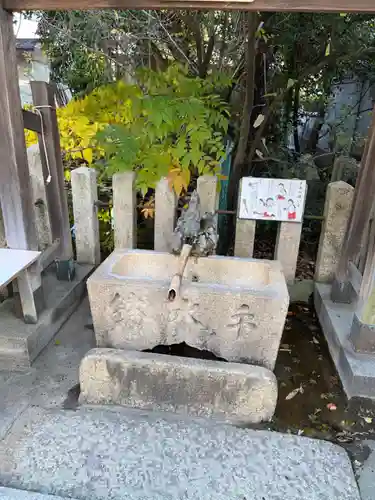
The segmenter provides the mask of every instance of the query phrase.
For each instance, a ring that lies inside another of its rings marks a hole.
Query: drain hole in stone
[[[158,354],[164,354],[168,355],[186,357],[199,359],[212,360],[226,362],[228,361],[225,358],[219,357],[210,351],[206,350],[201,350],[197,348],[190,346],[184,342],[179,344],[165,345],[158,345],[150,349],[146,349],[142,352],[148,352]]]

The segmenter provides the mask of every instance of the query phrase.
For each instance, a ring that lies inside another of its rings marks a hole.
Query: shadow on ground
[[[279,388],[278,402],[275,415],[270,427],[274,430],[296,433],[310,437],[328,440],[344,446],[351,454],[354,459],[363,460],[369,452],[359,444],[366,439],[375,439],[375,404],[368,400],[355,399],[347,400],[331,357],[312,304],[294,303],[290,307],[275,368],[275,374],[278,380]]]

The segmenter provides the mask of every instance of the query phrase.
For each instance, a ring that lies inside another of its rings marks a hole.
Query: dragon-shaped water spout
[[[200,257],[214,254],[218,243],[217,224],[217,216],[213,213],[205,213],[201,216],[200,200],[196,189],[192,194],[188,207],[182,213],[177,222],[175,230],[172,236],[172,252],[180,256],[179,258],[178,271],[172,278],[168,293],[169,300],[174,300],[179,293],[182,278],[189,256],[193,256]]]

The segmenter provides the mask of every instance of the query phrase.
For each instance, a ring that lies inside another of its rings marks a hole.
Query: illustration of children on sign
[[[296,212],[296,207],[294,201],[291,199],[289,199],[288,202],[288,220],[296,220],[297,215]]]
[[[271,196],[264,201],[261,197],[259,200],[262,205],[263,205],[264,209],[263,213],[261,215],[266,218],[270,218],[275,217],[274,204],[275,206],[274,200]]]
[[[278,187],[279,189],[279,194],[277,196],[277,200],[282,201],[286,199],[287,192],[283,183],[279,183]]]

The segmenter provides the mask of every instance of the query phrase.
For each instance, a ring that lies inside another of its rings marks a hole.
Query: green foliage
[[[64,12],[52,11],[41,13],[38,31],[45,51],[49,59],[51,68],[51,76],[53,81],[62,82],[69,87],[75,95],[85,95],[97,87],[113,81],[112,76],[104,50],[100,50],[100,36],[104,39],[104,34],[99,27],[92,22],[88,22],[85,13],[80,11],[73,11],[68,14]],[[93,32],[99,35],[94,45],[90,37]],[[73,29],[73,35],[70,34]]]
[[[61,146],[66,159],[91,165],[95,163],[107,177],[121,171],[136,170],[138,186],[144,193],[161,178],[167,176],[178,195],[189,186],[191,172],[219,174],[220,161],[225,155],[223,139],[228,127],[228,111],[226,105],[215,92],[230,82],[220,77],[212,76],[208,79],[190,78],[182,67],[171,66],[164,72],[142,71],[139,75],[139,83],[131,85],[121,81],[98,88],[83,98],[73,100],[65,107],[57,110]],[[26,139],[28,146],[37,140],[36,134],[27,133]]]
[[[208,79],[190,78],[181,67],[171,66],[166,71],[160,73],[144,71],[140,74],[140,85],[131,91],[124,100],[128,105],[128,119],[118,123],[111,123],[97,134],[99,146],[104,149],[108,174],[111,175],[115,172],[136,169],[139,187],[145,192],[162,177],[168,177],[178,195],[189,186],[191,172],[196,172],[201,175],[207,173],[218,174],[220,170],[220,161],[225,155],[223,136],[228,130],[228,111],[226,105],[214,91],[221,81],[212,77]]]

